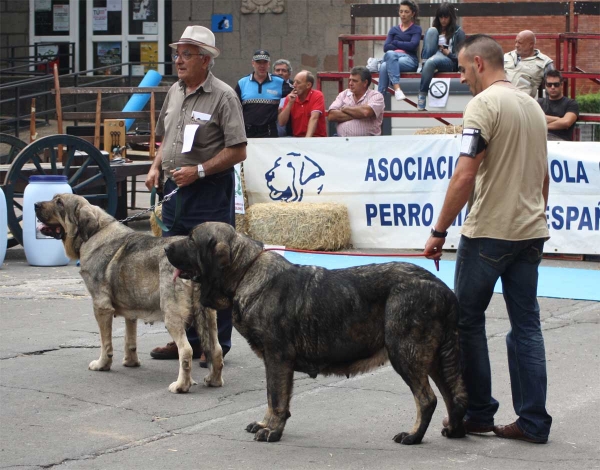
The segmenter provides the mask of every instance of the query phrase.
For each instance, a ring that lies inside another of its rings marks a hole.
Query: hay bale
[[[334,203],[265,203],[255,204],[248,208],[246,215],[247,219],[249,236],[266,244],[283,245],[291,248],[313,250],[325,250],[330,251],[339,250],[350,246],[351,233],[348,212],[345,205]]]
[[[462,126],[457,126],[449,125],[447,126],[441,126],[424,129],[417,130],[413,135],[425,135],[446,134],[461,134],[463,129]]]

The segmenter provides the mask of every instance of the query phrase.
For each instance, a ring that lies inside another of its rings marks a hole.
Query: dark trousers
[[[188,235],[195,226],[205,222],[222,222],[227,223],[235,227],[235,178],[233,170],[215,175],[211,175],[188,186],[180,188],[181,198],[181,212],[177,224],[168,232],[163,232],[163,237],[179,235]],[[232,320],[232,309],[218,310],[217,322],[218,330],[218,340],[225,354],[231,349]],[[176,196],[163,204],[162,218],[165,226],[172,226],[175,215]],[[190,343],[199,343],[197,332],[194,328],[187,328],[186,333]],[[164,193],[168,194],[176,188],[175,183],[168,179],[164,188]]]
[[[275,138],[279,137],[277,126],[277,122],[273,122],[268,124],[259,126],[251,125],[245,125],[246,135],[249,138]]]
[[[492,395],[492,380],[485,325],[485,312],[490,302],[496,282],[501,279],[504,298],[511,327],[506,337],[509,370],[514,411],[519,417],[516,423],[527,437],[539,440],[547,440],[553,418],[546,411],[547,378],[545,351],[540,321],[540,311],[537,299],[538,267],[542,259],[544,239],[510,241],[485,238],[470,238],[462,236],[458,247],[455,277],[455,291],[460,305],[459,334],[465,383],[469,399],[466,418],[478,424],[494,424],[494,416],[500,404]]]

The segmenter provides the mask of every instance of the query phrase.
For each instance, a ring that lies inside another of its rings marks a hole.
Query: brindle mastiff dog
[[[389,361],[411,389],[417,406],[417,418],[412,431],[395,434],[394,441],[404,444],[420,444],[438,401],[428,381],[428,375],[434,380],[443,396],[448,410],[449,424],[441,432],[446,437],[464,437],[465,431],[462,420],[466,410],[467,397],[460,371],[457,323],[458,305],[455,295],[445,284],[427,271],[413,264],[396,262],[333,270],[292,264],[278,254],[263,250],[263,245],[238,233],[228,225],[220,223],[206,223],[196,227],[189,236],[166,247],[168,260],[183,273],[201,284],[201,304],[218,310],[233,305],[233,319],[236,329],[245,337],[256,354],[263,359],[266,368],[268,407],[264,420],[251,423],[246,429],[259,441],[279,441],[288,418],[294,371],[304,372],[314,378],[319,374],[353,375],[366,372]]]
[[[35,211],[38,218],[43,224],[42,233],[63,240],[66,253],[72,259],[80,259],[82,277],[92,297],[94,312],[100,331],[101,341],[100,358],[89,363],[89,370],[107,371],[111,368],[113,355],[112,336],[112,318],[121,315],[125,320],[125,350],[123,366],[136,367],[140,365],[136,349],[137,318],[147,322],[164,321],[167,329],[178,347],[180,364],[178,380],[169,386],[169,390],[174,393],[187,392],[194,382],[191,377],[192,349],[186,337],[185,330],[187,324],[195,324],[210,367],[204,382],[210,386],[222,386],[223,356],[217,337],[216,311],[200,306],[199,286],[191,281],[174,278],[174,268],[166,259],[164,248],[181,237],[157,238],[147,234],[136,232],[117,221],[101,209],[90,204],[85,198],[70,194],[58,194],[51,201],[35,203]]]

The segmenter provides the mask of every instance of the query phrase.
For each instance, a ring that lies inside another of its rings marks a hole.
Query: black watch
[[[446,238],[446,237],[448,233],[447,231],[443,232],[439,232],[434,229],[436,228],[432,228],[431,231],[431,236],[435,238]]]

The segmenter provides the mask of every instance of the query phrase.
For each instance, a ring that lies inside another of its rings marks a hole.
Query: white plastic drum
[[[0,268],[1,268],[5,257],[7,246],[7,234],[8,230],[7,223],[7,212],[6,199],[2,189],[0,187]]]
[[[62,241],[46,236],[39,231],[40,223],[36,216],[34,206],[36,202],[51,200],[56,193],[73,193],[66,176],[56,175],[34,175],[29,178],[29,183],[24,190],[23,211],[23,245],[28,263],[33,266],[62,266],[68,264],[69,259],[65,253]]]

